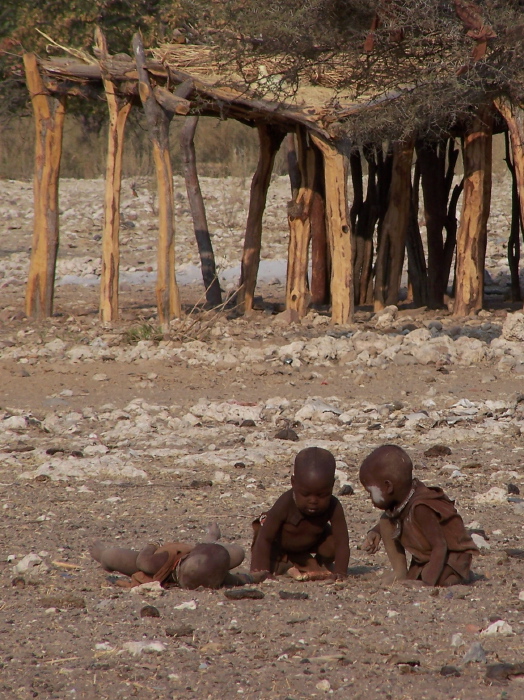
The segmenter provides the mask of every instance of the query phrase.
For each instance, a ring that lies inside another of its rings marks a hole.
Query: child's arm
[[[271,547],[287,515],[287,505],[284,500],[285,494],[278,499],[274,505],[268,512],[261,527],[258,532],[255,543],[252,550],[250,571],[254,572],[265,571],[270,571],[270,563]]]
[[[435,512],[429,507],[423,504],[420,504],[414,508],[413,516],[431,547],[431,553],[429,562],[424,568],[422,574],[422,579],[424,583],[431,586],[435,586],[440,578],[446,562],[448,551],[447,544],[442,532],[439,520]]]
[[[342,505],[337,501],[331,521],[332,533],[334,538],[335,548],[335,555],[334,568],[333,572],[336,578],[346,578],[350,554],[348,529]]]
[[[372,528],[367,532],[363,547],[366,552],[373,554],[377,552],[380,546],[381,539],[380,526],[380,521]]]

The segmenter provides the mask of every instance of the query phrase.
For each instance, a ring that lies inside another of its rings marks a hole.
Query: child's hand
[[[378,532],[374,530],[370,530],[367,534],[364,543],[363,547],[365,551],[373,554],[377,552],[380,546],[381,536]]]
[[[332,573],[330,577],[334,582],[346,581],[348,577],[347,574],[337,573]]]

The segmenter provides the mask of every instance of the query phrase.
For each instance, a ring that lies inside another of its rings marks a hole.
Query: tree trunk
[[[369,147],[364,147],[364,153],[368,166],[368,178],[366,196],[361,206],[351,208],[352,216],[355,215],[355,223],[352,229],[354,234],[353,243],[353,264],[355,304],[364,304],[371,303],[372,295],[373,235],[379,214],[377,184],[377,168],[376,155],[374,149]],[[351,164],[354,191],[358,200],[363,185],[358,183],[359,176],[362,180],[362,165],[354,159]],[[352,172],[354,165],[356,173]]]
[[[117,321],[119,312],[119,248],[120,202],[124,137],[126,121],[132,105],[130,97],[122,98],[118,96],[116,84],[109,79],[104,69],[104,60],[109,59],[106,38],[98,26],[95,32],[95,41],[100,53],[103,82],[109,113],[108,146],[106,168],[104,210],[104,227],[102,237],[102,265],[100,287],[100,318],[105,324]]]
[[[331,282],[330,286],[332,310],[332,324],[346,324],[353,316],[353,276],[350,221],[348,209],[347,186],[347,165],[346,158],[332,146],[315,135],[311,135],[313,140],[323,154],[324,160],[326,204],[326,221],[328,238],[331,257]]]
[[[250,198],[241,268],[241,273],[239,291],[239,303],[245,313],[252,311],[257,277],[261,253],[262,221],[266,199],[275,157],[283,139],[284,133],[265,123],[257,124],[259,139],[259,158],[257,168],[251,183]]]
[[[383,223],[377,256],[374,301],[375,311],[379,311],[387,305],[398,304],[398,299],[404,258],[411,197],[411,168],[413,156],[414,144],[413,139],[407,142],[394,144],[392,172],[388,206]]]
[[[157,177],[159,204],[159,235],[157,265],[157,279],[156,292],[159,320],[164,331],[167,331],[169,322],[172,318],[181,316],[181,307],[178,288],[175,276],[174,215],[173,177],[169,149],[169,126],[174,112],[167,111],[158,104],[154,97],[146,67],[144,48],[139,33],[133,36],[133,47],[139,80],[139,92],[148,125],[149,134],[153,147],[153,153]]]
[[[200,187],[196,163],[196,158],[194,142],[194,137],[198,122],[199,116],[187,116],[181,132],[180,140],[184,169],[184,174],[186,186],[201,263],[201,268],[207,303],[214,308],[222,303],[220,284],[217,276],[214,253],[208,226],[204,201]]]
[[[522,301],[520,285],[519,269],[520,255],[520,234],[521,228],[519,195],[515,167],[514,163],[511,156],[511,147],[509,135],[507,131],[504,132],[506,153],[505,160],[508,168],[510,172],[512,185],[512,201],[510,235],[508,241],[508,247],[507,251],[510,274],[510,293],[511,301]]]
[[[328,252],[328,244],[326,227],[325,182],[323,155],[317,147],[313,146],[315,158],[314,188],[310,210],[311,230],[311,256],[312,260],[311,281],[311,304],[319,306],[329,303],[329,286],[330,264]]]
[[[483,304],[485,255],[487,240],[487,223],[490,207],[492,163],[492,116],[490,107],[481,107],[467,131],[463,140],[464,187],[462,213],[457,239],[457,257],[454,310],[454,316],[466,316],[481,309]]]
[[[34,193],[34,224],[30,265],[26,295],[26,316],[40,318],[53,315],[54,285],[59,236],[58,199],[58,184],[62,146],[62,140],[66,101],[65,96],[57,97],[50,96],[45,87],[39,71],[36,56],[30,52],[23,55],[27,84],[34,112],[36,133],[35,148]]]

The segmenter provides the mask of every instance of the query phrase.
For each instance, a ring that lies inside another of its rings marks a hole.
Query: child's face
[[[334,483],[331,481],[321,480],[312,478],[308,479],[298,479],[294,475],[292,478],[292,484],[294,499],[297,507],[302,514],[311,517],[324,513],[329,507]]]
[[[392,504],[391,495],[387,493],[387,489],[385,484],[379,484],[376,480],[372,481],[366,478],[361,478],[361,483],[369,494],[373,504],[379,509],[386,510],[390,508]]]

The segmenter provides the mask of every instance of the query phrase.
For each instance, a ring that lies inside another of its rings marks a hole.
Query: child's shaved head
[[[300,482],[311,481],[329,483],[334,483],[335,477],[336,462],[332,453],[325,449],[318,447],[312,447],[301,450],[296,456],[294,466],[294,478]]]
[[[372,485],[380,486],[386,482],[390,482],[394,486],[395,490],[402,490],[411,486],[413,478],[412,473],[413,467],[412,462],[408,454],[400,447],[393,445],[383,445],[375,450],[363,460],[360,470],[360,479],[364,486]]]
[[[230,568],[230,556],[227,550],[223,546],[214,543],[197,545],[181,563],[178,574],[178,578],[180,587],[186,589],[193,590],[201,586],[208,588],[219,588],[222,584]]]

